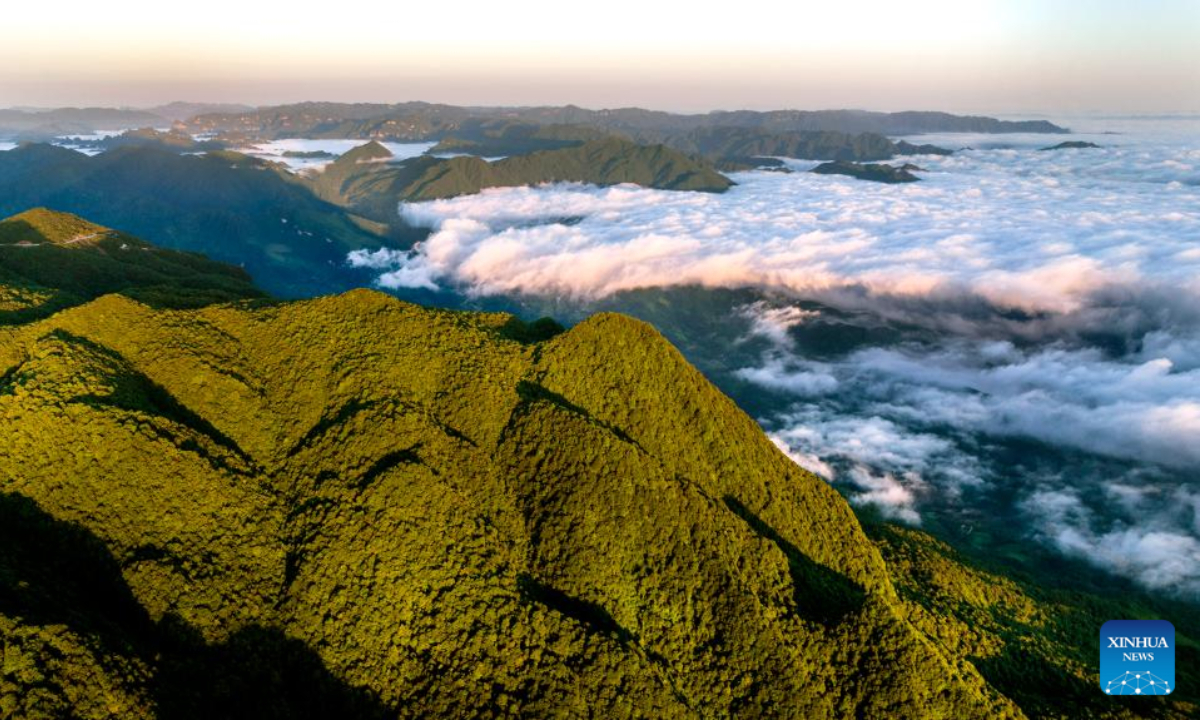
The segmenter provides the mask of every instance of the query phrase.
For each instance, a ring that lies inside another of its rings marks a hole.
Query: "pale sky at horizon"
[[[933,0],[788,3],[747,0],[721,5],[612,0],[589,6],[544,0],[504,3],[362,4],[301,14],[296,3],[213,0],[186,12],[179,6],[124,0],[99,4],[73,1],[23,4],[0,11],[6,42],[0,46],[0,107],[81,105],[146,106],[174,100],[241,102],[261,105],[310,100],[389,102],[412,100],[480,105],[576,104],[588,107],[641,106],[669,110],[804,108],[929,109],[986,113],[1200,112],[1200,2],[1193,0],[1011,0]]]

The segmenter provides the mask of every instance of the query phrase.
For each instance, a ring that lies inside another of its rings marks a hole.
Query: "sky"
[[[938,109],[957,112],[1020,113],[1200,113],[1200,3],[1193,0],[943,0],[803,2],[740,0],[735,3],[673,3],[621,0],[582,4],[551,1],[420,3],[323,3],[306,12],[299,3],[214,0],[201,4],[68,1],[8,3],[0,12],[6,42],[0,45],[0,106],[122,105],[146,106],[178,99],[269,104],[314,100],[391,102],[413,100],[483,105],[576,104],[587,107],[643,106],[676,111],[789,108]]]

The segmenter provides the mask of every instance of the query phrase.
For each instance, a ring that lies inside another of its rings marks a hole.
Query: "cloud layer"
[[[497,189],[467,197],[401,206],[407,221],[435,229],[413,258],[393,258],[409,272],[379,280],[385,286],[403,286],[404,278],[417,277],[483,294],[531,293],[593,298],[632,288],[686,284],[783,287],[809,295],[860,286],[877,295],[922,296],[971,292],[1002,306],[1032,310],[1071,311],[1101,289],[1151,281],[1200,290],[1200,192],[1200,149],[1183,149],[1171,144],[1137,143],[1124,136],[1099,136],[1110,148],[1043,152],[1030,148],[961,151],[952,157],[918,159],[929,171],[921,183],[891,186],[802,172],[813,163],[792,163],[799,173],[736,173],[737,186],[724,195],[656,191],[626,186],[605,189],[576,185]]]

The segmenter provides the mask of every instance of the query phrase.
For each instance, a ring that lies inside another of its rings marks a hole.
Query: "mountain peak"
[[[389,159],[393,157],[393,153],[389,150],[380,142],[373,140],[365,144],[354,148],[343,155],[340,160],[344,162],[351,162],[356,163],[380,161]]]
[[[75,215],[42,207],[37,207],[0,221],[0,244],[40,245],[49,244],[66,247],[89,247],[113,233],[111,229],[88,221]]]

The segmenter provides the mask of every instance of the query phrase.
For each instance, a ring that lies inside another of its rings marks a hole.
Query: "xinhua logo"
[[[1110,620],[1100,628],[1100,685],[1103,692],[1110,695],[1169,695],[1175,692],[1175,632],[1172,623],[1162,620]]]

